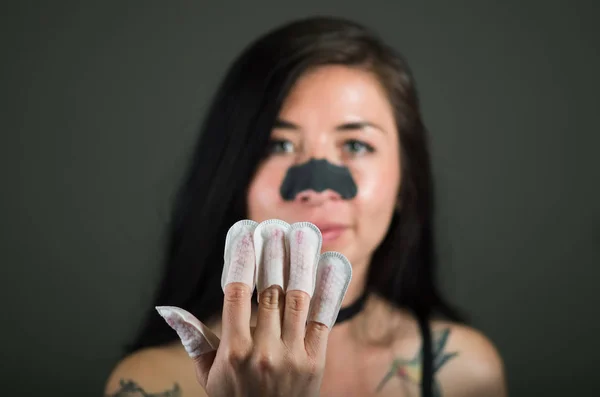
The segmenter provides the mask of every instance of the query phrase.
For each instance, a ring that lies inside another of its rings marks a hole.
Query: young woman
[[[435,282],[434,205],[429,148],[413,79],[403,58],[368,29],[345,19],[317,17],[295,21],[272,31],[250,45],[231,66],[208,112],[187,174],[174,207],[163,276],[154,306],[179,306],[194,315],[221,338],[218,350],[191,360],[176,333],[152,307],[138,338],[107,380],[105,395],[188,396],[507,396],[502,361],[488,338],[466,325],[442,296]],[[288,223],[311,222],[319,227],[323,236],[322,251],[338,251],[352,264],[352,277],[335,326],[306,322],[311,297],[303,291],[284,292],[276,287],[263,290],[259,304],[248,285],[233,282],[222,289],[223,256],[226,233],[233,224],[245,218],[258,222],[276,218]],[[311,178],[327,179],[330,185],[321,190],[310,186],[285,193],[283,185],[293,169],[316,164]],[[344,178],[325,178],[327,167],[345,171]],[[353,193],[345,196],[341,191],[350,186]]]

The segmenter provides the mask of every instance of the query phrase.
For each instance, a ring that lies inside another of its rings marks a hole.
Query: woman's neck
[[[402,334],[409,317],[405,311],[397,309],[384,299],[379,296],[375,293],[370,293],[367,298],[363,308],[360,312],[347,321],[335,326],[331,331],[344,339],[348,338],[359,344],[384,347],[389,345]]]

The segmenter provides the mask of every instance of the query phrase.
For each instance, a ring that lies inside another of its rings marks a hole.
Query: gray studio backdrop
[[[230,60],[253,38],[288,19],[318,13],[352,17],[373,27],[406,55],[418,81],[426,123],[431,131],[438,192],[442,277],[445,289],[471,314],[474,324],[494,341],[505,359],[512,396],[574,395],[576,391],[596,389],[592,368],[599,349],[594,287],[599,275],[600,212],[598,114],[598,32],[593,2],[517,1],[379,1],[325,2],[315,0],[290,2],[173,1],[169,2],[21,2],[2,6],[2,108],[0,145],[2,166],[2,235],[0,251],[3,312],[0,369],[3,390],[16,395],[98,395],[122,345],[133,335],[154,289],[169,204],[207,103]]]

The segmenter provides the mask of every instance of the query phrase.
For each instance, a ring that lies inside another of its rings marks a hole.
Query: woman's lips
[[[333,241],[337,239],[346,231],[347,227],[340,225],[335,225],[319,226],[317,223],[317,226],[321,232],[322,238],[324,243]]]

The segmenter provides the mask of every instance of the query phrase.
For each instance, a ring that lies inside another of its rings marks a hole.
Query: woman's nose
[[[322,204],[327,201],[332,200],[341,200],[341,196],[336,192],[330,189],[325,190],[320,192],[310,189],[301,192],[297,194],[294,201],[305,204],[313,206],[317,206]]]
[[[297,154],[296,160],[297,164],[301,164],[313,159],[326,159],[333,163],[338,163],[341,159],[338,152],[339,151],[334,141],[327,134],[322,136],[306,138],[301,148]]]

